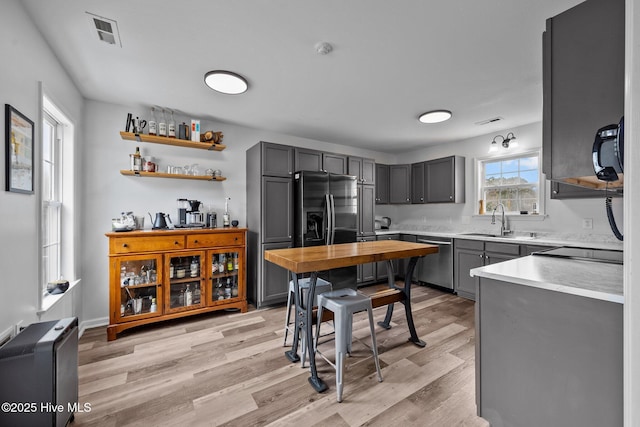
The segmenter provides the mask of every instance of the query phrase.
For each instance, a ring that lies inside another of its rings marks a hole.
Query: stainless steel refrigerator
[[[294,227],[295,232],[294,243],[296,247],[302,247],[356,242],[358,218],[357,205],[357,182],[355,176],[335,174],[311,171],[299,171],[294,174]],[[334,290],[348,287],[355,288],[357,279],[357,266],[352,266],[319,273],[321,277],[331,282]]]

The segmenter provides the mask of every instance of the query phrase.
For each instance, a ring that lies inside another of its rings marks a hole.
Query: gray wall
[[[39,142],[40,124],[40,106],[39,81],[43,82],[46,92],[78,127],[76,131],[81,131],[83,100],[77,89],[25,12],[21,3],[16,0],[3,0],[0,16],[0,54],[3,59],[0,69],[0,104],[9,103],[36,123],[35,161],[37,165],[40,158]],[[0,176],[1,187],[0,192],[0,269],[2,276],[0,283],[0,334],[4,334],[17,323],[27,324],[37,321],[39,249],[37,229],[36,225],[39,208],[37,195],[4,192],[5,178],[4,172]],[[50,314],[57,317],[70,316],[79,312],[80,288],[62,304],[54,308]],[[2,143],[4,148],[5,114],[3,105],[0,123],[2,131]],[[0,151],[0,163],[4,171],[5,148]],[[36,169],[35,188],[39,189],[38,181],[39,175]]]

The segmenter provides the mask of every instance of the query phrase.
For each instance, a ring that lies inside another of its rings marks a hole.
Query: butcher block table
[[[378,324],[389,330],[393,309],[393,303],[400,302],[404,305],[410,336],[409,341],[423,348],[426,344],[417,335],[413,321],[410,300],[411,281],[416,263],[420,257],[438,252],[438,246],[426,244],[389,240],[376,241],[269,250],[265,251],[265,259],[290,271],[294,286],[296,313],[296,323],[299,327],[294,328],[293,347],[284,354],[293,362],[300,361],[297,353],[299,328],[304,328],[309,342],[307,346],[311,371],[310,383],[317,392],[324,392],[328,386],[318,377],[312,343],[313,304],[307,304],[306,310],[302,308],[298,279],[303,273],[310,273],[310,286],[307,301],[314,301],[316,283],[319,271],[374,262],[387,261],[388,279],[388,289],[372,296],[373,308],[387,304],[387,312],[384,321]],[[405,277],[405,283],[403,289],[395,285],[392,259],[410,258]]]

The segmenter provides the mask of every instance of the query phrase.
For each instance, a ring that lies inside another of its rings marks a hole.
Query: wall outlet
[[[583,218],[582,221],[582,228],[585,229],[592,229],[593,227],[593,220],[590,218]]]

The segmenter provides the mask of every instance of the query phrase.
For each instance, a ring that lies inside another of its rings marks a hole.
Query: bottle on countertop
[[[148,122],[149,126],[149,135],[157,135],[157,119],[156,114],[155,107],[151,107],[151,116]]]
[[[225,211],[223,215],[223,227],[229,227],[230,225],[230,217],[228,207],[228,202],[230,199],[231,198],[227,197],[225,199]]]
[[[166,137],[167,135],[167,123],[164,109],[163,108],[159,119],[158,128],[158,135],[161,136]]]
[[[173,110],[170,110],[170,117],[168,122],[167,133],[169,138],[176,138],[176,125],[175,123]]]

